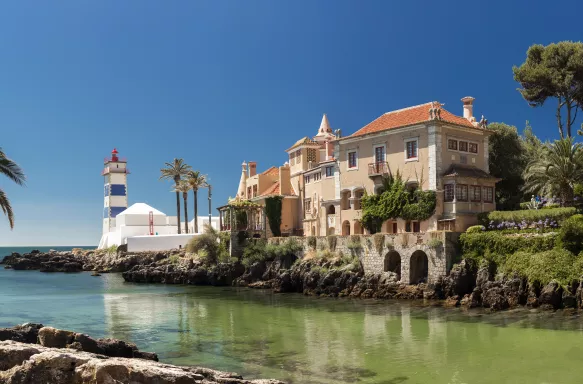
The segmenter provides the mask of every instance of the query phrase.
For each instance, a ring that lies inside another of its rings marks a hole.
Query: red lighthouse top
[[[118,161],[118,157],[117,156],[118,152],[115,147],[112,152],[111,160],[115,162]]]
[[[112,152],[112,154],[118,154],[118,152],[115,147]]]

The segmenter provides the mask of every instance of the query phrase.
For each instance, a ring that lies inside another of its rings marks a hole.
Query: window
[[[413,139],[405,142],[406,148],[406,159],[410,160],[414,160],[418,158],[418,144],[417,139]]]
[[[469,143],[469,152],[472,153],[477,154],[478,152],[478,144],[476,143]]]
[[[247,189],[247,198],[251,198],[252,197],[251,192],[252,194],[252,189],[253,188],[249,187]]]
[[[325,168],[326,176],[326,177],[330,177],[334,175],[334,170],[333,166],[329,166]]]
[[[305,184],[311,183],[310,182],[311,177],[310,175],[306,175],[305,177],[304,175]]]
[[[457,150],[458,146],[458,144],[457,140],[449,139],[448,142],[448,149],[451,150]]]
[[[492,203],[493,201],[493,188],[491,187],[484,187],[484,201],[487,202]]]
[[[417,233],[420,232],[420,222],[416,221],[414,222],[413,223],[413,232]]]
[[[257,192],[258,190],[257,185],[254,185],[253,188],[253,197],[257,197]]]
[[[468,201],[468,186],[466,185],[459,184],[457,185],[456,186],[456,200],[459,201]]]
[[[308,148],[307,151],[307,161],[310,162],[316,163],[316,149],[310,148]]]
[[[348,167],[349,169],[356,168],[357,166],[357,155],[356,151],[351,151],[353,152],[348,152]]]
[[[444,201],[447,202],[452,202],[454,199],[454,185],[452,184],[446,184],[445,186],[445,190]]]
[[[381,163],[385,161],[385,147],[383,146],[378,146],[374,148],[374,153],[375,163]]]
[[[310,213],[311,211],[311,200],[312,199],[308,198],[304,200],[304,210],[306,213]]]
[[[470,189],[470,196],[472,201],[476,202],[480,202],[481,200],[481,187],[479,186],[472,186]]]
[[[459,151],[466,152],[468,152],[468,142],[464,141],[459,141]]]
[[[467,164],[467,156],[465,155],[460,155],[460,164]]]
[[[317,172],[319,173],[315,173],[311,176],[313,176],[314,181],[319,181],[321,178],[321,172]]]
[[[289,157],[290,159],[290,165],[294,165],[295,163],[295,152],[292,152]]]

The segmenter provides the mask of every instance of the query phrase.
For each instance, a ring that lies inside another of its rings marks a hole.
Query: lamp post
[[[208,186],[208,203],[209,227],[213,228],[212,227],[212,222],[211,217],[212,219],[211,202],[212,193],[211,191],[212,187],[209,183]]]

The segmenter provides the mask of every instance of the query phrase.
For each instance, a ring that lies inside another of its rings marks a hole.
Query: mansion
[[[410,189],[432,190],[436,192],[437,203],[434,215],[426,221],[389,220],[382,225],[382,233],[422,232],[444,230],[460,232],[477,223],[477,214],[495,210],[495,183],[499,180],[488,173],[488,140],[491,133],[484,118],[478,122],[473,113],[473,97],[464,97],[461,101],[462,117],[444,109],[439,102],[431,102],[385,113],[349,136],[342,136],[340,130],[333,131],[325,114],[316,135],[312,137],[303,137],[287,149],[288,161],[282,166],[270,168],[258,175],[256,162],[243,163],[237,198],[264,205],[266,196],[283,195],[281,234],[312,236],[366,234],[361,222],[362,213],[360,202],[363,194],[381,194],[383,177],[398,171]]]

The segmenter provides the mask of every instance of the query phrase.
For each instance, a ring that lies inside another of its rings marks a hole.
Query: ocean
[[[47,252],[52,249],[58,251],[69,251],[74,248],[93,249],[97,248],[97,246],[90,246],[84,245],[86,246],[16,246],[0,247],[0,259],[14,252],[22,254],[31,252],[33,250],[38,250],[41,252]]]

